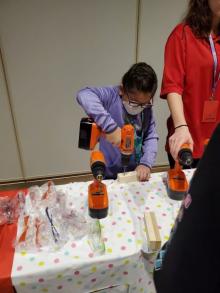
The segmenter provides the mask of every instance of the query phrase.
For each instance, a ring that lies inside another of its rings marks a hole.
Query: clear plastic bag
[[[67,208],[67,203],[68,194],[61,191],[57,191],[54,183],[50,181],[47,183],[40,187],[36,186],[30,188],[29,193],[29,205],[26,209],[26,213],[19,219],[19,228],[15,245],[17,250],[25,250],[33,252],[37,250],[55,251],[62,247],[68,240],[79,239],[87,235],[89,230],[89,226],[87,221],[83,214],[81,214],[74,208]]]
[[[22,212],[24,208],[25,204],[25,197],[23,193],[24,192],[20,192],[15,195],[17,196],[11,197],[6,196],[4,197],[0,197],[0,225],[9,224],[11,224],[18,220],[17,219]]]
[[[102,232],[100,222],[98,219],[92,219],[90,222],[89,230],[88,241],[89,244],[91,249],[95,255],[101,255],[105,253],[105,244],[102,236]]]

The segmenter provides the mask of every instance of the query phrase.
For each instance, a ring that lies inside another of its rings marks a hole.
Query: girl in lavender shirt
[[[154,164],[157,152],[158,136],[156,131],[152,108],[153,98],[157,88],[157,77],[152,67],[143,62],[140,62],[133,65],[124,75],[120,86],[94,87],[87,87],[80,90],[77,94],[77,100],[89,117],[93,118],[96,123],[106,134],[105,138],[100,138],[99,148],[104,154],[106,162],[106,178],[116,179],[118,173],[123,172],[121,164],[121,154],[118,147],[121,143],[121,127],[125,124],[133,124],[135,131],[135,151],[130,160],[129,166],[126,171],[132,171],[136,169],[139,181],[145,181],[149,179],[152,166]]]

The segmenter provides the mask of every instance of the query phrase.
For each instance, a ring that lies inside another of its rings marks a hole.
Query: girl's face
[[[208,0],[209,7],[212,13],[214,18],[219,18],[220,21],[220,0]]]
[[[121,85],[120,89],[120,93],[123,99],[123,100],[128,101],[132,104],[134,104],[138,105],[143,106],[144,109],[146,105],[151,105],[152,100],[152,96],[150,93],[146,93],[141,91],[135,90],[129,92],[125,91],[122,85]]]
[[[120,89],[120,93],[122,97],[122,102],[127,112],[131,115],[136,115],[140,113],[146,108],[151,108],[152,106],[152,98],[150,93],[146,93],[141,91],[135,90],[128,92],[124,90],[123,86],[121,86]]]

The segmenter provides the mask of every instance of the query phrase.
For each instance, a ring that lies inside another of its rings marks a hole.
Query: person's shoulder
[[[113,85],[109,85],[104,87],[103,88],[109,91],[114,93],[118,93],[119,91],[119,86]]]
[[[120,86],[118,85],[114,86],[112,86],[114,92],[119,98],[120,94]]]
[[[172,33],[180,33],[184,30],[185,26],[185,24],[184,23],[180,23],[176,25],[173,30]]]
[[[169,38],[176,37],[181,39],[185,37],[184,36],[192,33],[191,28],[186,24],[182,22],[177,25],[176,26],[172,31],[170,34]]]
[[[82,91],[89,91],[103,93],[103,94],[106,93],[113,93],[117,92],[117,86],[108,85],[106,86],[87,86],[79,90]]]
[[[110,86],[106,86],[102,88],[104,91],[108,92],[108,94],[112,95],[110,96],[119,97],[120,95],[120,87],[117,85],[108,85]]]
[[[102,94],[106,96],[106,98],[107,96],[110,102],[111,100],[111,103],[114,103],[119,101],[120,99],[120,87],[118,86],[113,85],[109,85],[109,86],[102,87]]]

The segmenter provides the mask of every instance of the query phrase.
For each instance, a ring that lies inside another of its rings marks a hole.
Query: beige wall
[[[102,85],[117,84],[123,74],[136,59],[145,61],[153,65],[160,79],[163,65],[163,50],[165,41],[172,28],[179,19],[184,9],[186,1],[166,0],[144,0],[140,1],[140,23],[137,31],[137,8],[138,0],[62,0],[19,0],[0,0],[0,44],[2,49],[13,114],[25,178],[82,172],[89,169],[89,153],[77,148],[79,123],[83,113],[73,98],[77,90],[86,85]],[[1,137],[8,133],[1,149],[1,161],[7,167],[0,170],[0,180],[20,178],[22,175],[15,135],[7,95],[1,93],[0,99],[3,106],[0,111],[7,116],[0,127]],[[165,118],[168,114],[166,103],[157,99],[155,109],[159,134],[161,138],[157,164],[163,164],[167,162],[166,155],[164,151],[165,125]],[[136,55],[136,37],[139,29],[138,55]],[[1,73],[0,80],[1,89],[5,87],[4,79]]]
[[[1,180],[10,180],[15,178],[20,179],[23,177],[20,165],[18,151],[15,134],[13,121],[12,118],[10,105],[5,81],[4,77],[4,73],[1,55],[0,56],[0,170]]]

